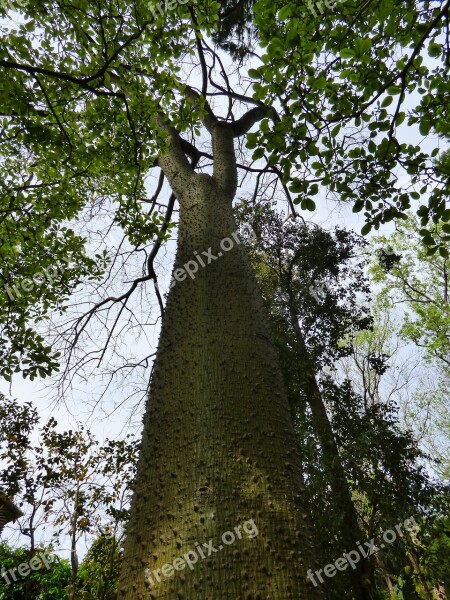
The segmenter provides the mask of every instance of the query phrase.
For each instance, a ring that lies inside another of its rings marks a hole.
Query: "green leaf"
[[[287,18],[291,16],[292,8],[290,4],[287,4],[287,5],[280,9],[278,13],[278,19],[281,21],[285,21]]]
[[[357,213],[361,211],[364,207],[365,200],[360,199],[356,201],[355,202],[353,206],[352,211],[352,212]]]
[[[247,148],[251,149],[255,148],[258,142],[258,137],[257,133],[251,132],[247,134]]]
[[[434,42],[431,42],[428,47],[428,53],[430,57],[437,57],[441,56],[443,50],[442,45]]]
[[[395,123],[396,126],[400,126],[404,121],[406,116],[405,112],[400,112],[397,117]]]
[[[419,131],[421,135],[426,136],[428,135],[431,129],[431,123],[427,121],[423,120],[422,122],[421,120],[419,127]]]
[[[360,43],[360,50],[362,54],[365,54],[369,53],[372,47],[372,39],[369,37],[365,37],[367,38],[362,39]]]
[[[350,48],[345,48],[341,50],[340,51],[340,57],[344,59],[348,59],[356,57],[355,56],[355,50],[354,50]]]
[[[314,211],[316,207],[316,205],[314,201],[310,198],[306,198],[301,201],[301,207],[303,210]]]
[[[331,136],[332,138],[336,138],[341,128],[341,124],[339,124],[335,126],[331,132]]]

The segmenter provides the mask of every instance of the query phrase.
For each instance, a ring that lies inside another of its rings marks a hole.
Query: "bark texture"
[[[175,132],[166,126],[170,142],[168,152],[159,162],[180,202],[179,241],[174,271],[192,260],[199,266],[194,276],[177,282],[169,293],[152,381],[130,521],[127,530],[123,567],[118,597],[127,600],[159,599],[214,600],[306,600],[323,597],[319,588],[314,588],[306,576],[312,554],[312,540],[307,527],[297,445],[277,354],[269,332],[263,303],[243,246],[231,235],[237,230],[231,211],[236,185],[233,132],[213,123],[214,176],[191,172]],[[218,551],[199,559],[195,564],[149,582],[147,575],[211,540]],[[252,518],[259,534],[251,538],[244,533],[229,546],[221,540],[222,535]],[[211,261],[203,253],[210,250],[218,258]],[[206,264],[202,268],[196,255]]]

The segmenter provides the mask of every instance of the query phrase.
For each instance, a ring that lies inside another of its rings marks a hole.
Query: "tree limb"
[[[197,174],[189,162],[184,151],[180,136],[176,129],[168,123],[167,119],[163,113],[158,113],[155,118],[157,125],[167,135],[168,147],[158,158],[158,165],[163,171],[173,191],[179,200],[182,201],[192,184]]]
[[[258,122],[269,115],[270,108],[263,106],[257,106],[246,113],[235,122],[229,124],[233,132],[233,137],[239,137],[245,134]]]
[[[202,123],[208,131],[208,132],[212,134],[212,130],[214,125],[218,123],[218,121],[205,97],[200,94],[190,86],[186,85],[185,88],[185,95],[193,104],[198,106],[204,104],[205,114],[202,119]]]

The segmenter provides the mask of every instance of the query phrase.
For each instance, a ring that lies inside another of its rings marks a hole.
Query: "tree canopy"
[[[91,219],[96,216],[119,228],[130,247],[141,250],[167,231],[147,191],[150,172],[157,167],[164,136],[157,116],[163,113],[183,136],[183,150],[195,159],[198,169],[208,169],[210,153],[204,150],[199,119],[213,107],[220,112],[219,122],[237,118],[248,105],[268,111],[257,130],[247,135],[246,146],[253,151],[253,159],[246,153],[242,166],[262,174],[258,182],[275,174],[282,194],[306,211],[315,208],[314,196],[327,194],[365,213],[364,233],[386,221],[405,217],[405,211],[414,204],[423,223],[450,220],[445,201],[449,176],[433,162],[440,146],[411,142],[408,133],[413,128],[419,136],[448,133],[448,111],[446,24],[449,2],[400,2],[397,11],[389,1],[365,4],[349,0],[325,11],[321,3],[239,2],[235,4],[205,1],[180,3],[162,11],[148,2],[65,3],[23,2],[2,5],[1,92],[2,253],[2,327],[8,340],[1,343],[3,377],[20,370],[25,376],[48,375],[58,366],[60,356],[35,327],[51,309],[64,310],[69,294],[89,277],[102,281],[109,258],[104,247],[96,256],[85,246],[95,230]],[[246,66],[227,68],[219,50],[208,42],[210,35],[235,48],[245,33],[253,40],[253,47],[242,54]],[[152,258],[133,281],[132,291],[156,277]],[[41,272],[55,261],[69,266],[50,279]],[[90,229],[73,231],[73,222],[90,219]],[[35,277],[27,292],[19,291],[24,278]],[[425,243],[439,245],[439,240],[427,233]],[[82,336],[82,325],[72,331],[74,340]],[[19,285],[12,301],[8,291]],[[264,49],[259,57],[255,43]],[[406,175],[409,185],[399,185]]]

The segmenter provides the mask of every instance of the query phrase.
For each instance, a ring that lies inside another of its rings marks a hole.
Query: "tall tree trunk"
[[[167,127],[170,141],[169,152],[160,163],[180,202],[180,225],[175,270],[200,256],[204,263],[194,275],[176,283],[168,297],[144,424],[142,447],[126,540],[119,598],[133,600],[156,598],[196,600],[248,599],[303,600],[322,597],[322,592],[306,579],[313,544],[307,527],[298,451],[277,353],[271,338],[261,297],[243,246],[232,235],[236,229],[231,205],[236,187],[233,136],[223,129],[213,131],[214,176],[192,174],[183,156],[177,134]],[[194,550],[199,560],[191,568],[165,569],[169,576],[154,571]],[[249,537],[241,527],[241,540],[235,528],[252,519],[258,536]],[[221,534],[234,531],[235,541],[228,546]],[[208,249],[218,258],[208,264]],[[205,549],[210,539],[217,552]]]
[[[341,529],[342,533],[342,539],[346,546],[343,550],[347,552],[357,549],[357,543],[364,541],[365,536],[359,525],[357,512],[352,499],[352,495],[329,418],[317,380],[314,366],[310,358],[299,322],[299,317],[295,311],[292,296],[289,303],[289,311],[291,323],[295,334],[298,359],[300,367],[299,375],[310,407],[315,431],[319,439],[322,450],[324,465],[335,503],[342,510],[343,516]],[[354,597],[363,600],[371,600],[378,597],[375,585],[373,567],[369,558],[362,558],[355,570],[347,571],[353,590]]]
[[[395,593],[394,586],[391,576],[386,567],[378,551],[374,556],[378,568],[382,574],[385,580],[387,589],[389,594],[388,598],[392,598],[395,597]]]
[[[433,595],[429,587],[420,565],[420,563],[416,555],[412,549],[409,549],[407,552],[408,559],[411,565],[420,585],[422,589],[423,595],[425,600],[433,600]]]
[[[76,550],[77,534],[78,533],[77,524],[79,513],[79,496],[80,484],[78,480],[74,500],[74,506],[71,518],[71,533],[70,562],[71,568],[69,590],[68,595],[70,600],[75,600],[77,593],[77,586],[76,588],[78,569],[78,558]]]

